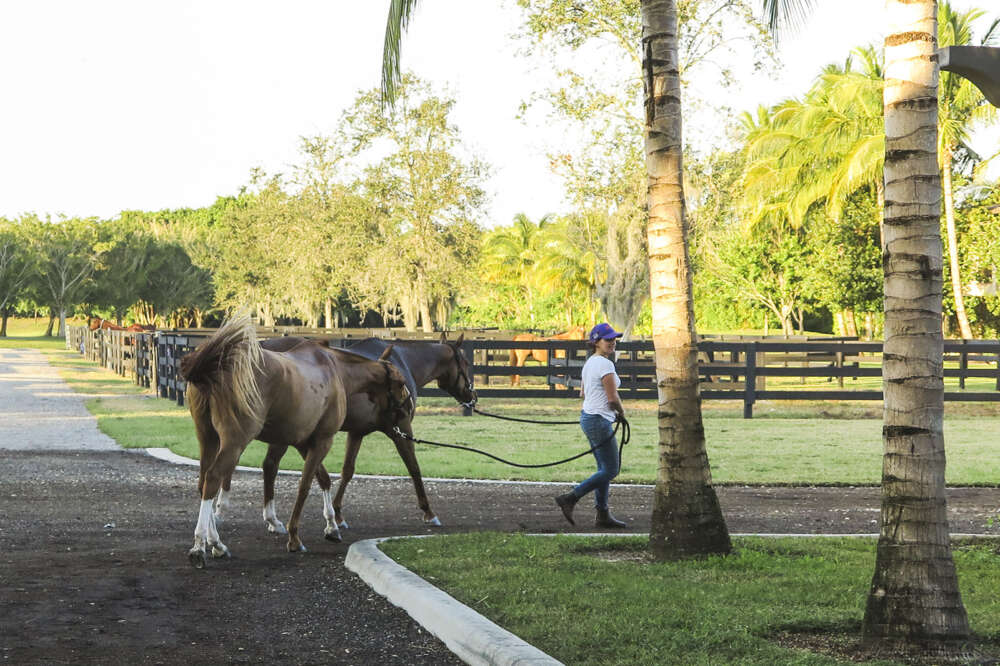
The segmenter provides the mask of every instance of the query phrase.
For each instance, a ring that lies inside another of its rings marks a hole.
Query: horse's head
[[[89,330],[93,331],[99,328],[102,320],[98,318],[91,318],[89,322]]]
[[[391,423],[407,420],[412,417],[415,406],[414,401],[407,386],[405,378],[402,373],[390,360],[393,345],[389,345],[383,352],[378,361],[384,368],[386,380],[386,394],[387,403],[385,415]]]
[[[461,347],[465,334],[461,334],[455,342],[448,342],[446,335],[442,333],[440,342],[452,350],[452,360],[445,371],[438,376],[438,387],[451,395],[460,403],[471,406],[477,401],[470,365],[465,357]]]

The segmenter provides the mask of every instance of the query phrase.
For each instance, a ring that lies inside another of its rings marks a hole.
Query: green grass
[[[865,599],[874,566],[874,540],[864,539],[735,539],[732,556],[654,564],[647,559],[645,538],[536,537],[523,535],[482,533],[387,541],[380,546],[392,558],[543,651],[568,664],[845,664],[833,656],[780,646],[778,636],[822,636],[822,643],[849,650],[859,637]],[[1000,651],[1000,603],[992,582],[1000,578],[1000,560],[995,543],[956,547],[955,558],[971,628],[989,652]]]
[[[7,325],[7,337],[0,337],[0,348],[29,348],[55,350],[60,349],[65,349],[65,338],[55,336],[47,338],[44,334],[48,322],[47,318],[30,319],[24,318],[9,318]]]

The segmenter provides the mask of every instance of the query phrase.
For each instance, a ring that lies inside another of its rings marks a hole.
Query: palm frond
[[[402,35],[407,28],[417,0],[391,0],[386,26],[383,53],[383,60],[381,90],[381,99],[383,106],[394,106],[402,78],[401,57],[401,45]]]
[[[771,31],[777,34],[780,26],[784,25],[794,30],[804,24],[813,4],[813,0],[763,0],[763,7],[764,17]]]

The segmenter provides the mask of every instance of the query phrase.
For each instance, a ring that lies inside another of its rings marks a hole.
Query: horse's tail
[[[257,412],[261,404],[261,397],[257,377],[262,367],[262,350],[257,340],[255,326],[247,313],[243,312],[232,316],[207,340],[181,359],[180,374],[188,382],[204,392],[228,405],[235,415],[241,414],[248,415]]]

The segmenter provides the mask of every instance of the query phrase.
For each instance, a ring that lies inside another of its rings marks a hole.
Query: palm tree
[[[678,64],[677,1],[641,0],[642,40],[642,69],[645,92],[645,140],[648,181],[649,222],[647,227],[653,331],[659,397],[659,472],[656,486],[650,544],[654,556],[664,559],[711,553],[728,553],[731,548],[729,535],[712,482],[705,445],[697,371],[697,355],[682,178],[680,100]],[[399,80],[399,42],[417,0],[392,0],[387,24],[383,74],[384,98],[391,100]]]
[[[512,226],[497,229],[488,236],[483,247],[482,265],[488,274],[509,283],[512,278],[525,300],[528,320],[534,325],[536,319],[535,298],[539,282],[537,266],[544,254],[545,234],[551,224],[551,216],[543,216],[536,225],[522,212],[515,216]]]
[[[601,307],[595,296],[601,280],[600,260],[585,233],[591,228],[589,220],[581,224],[579,217],[588,217],[586,211],[582,216],[563,219],[547,226],[544,233],[543,250],[537,268],[538,285],[552,293],[559,293],[563,300],[562,305],[566,313],[565,325],[570,326],[582,319],[589,327],[597,323]],[[575,310],[583,302],[583,309],[580,318],[575,314]]]
[[[943,196],[948,244],[950,273],[956,314],[962,338],[973,338],[965,307],[959,264],[958,242],[955,220],[954,189],[952,182],[952,168],[956,152],[960,147],[968,154],[973,154],[967,143],[971,126],[978,122],[996,118],[996,108],[989,104],[979,89],[967,79],[949,72],[941,72],[939,87],[939,126],[938,151],[939,167],[943,175]],[[955,12],[949,3],[941,2],[938,14],[938,34],[940,47],[972,45],[973,39],[973,24],[986,13],[981,9],[973,9],[963,13]],[[999,18],[987,30],[979,45],[990,45],[995,39]]]
[[[712,553],[728,553],[731,549],[729,534],[712,482],[702,420],[687,222],[683,186],[681,100],[678,65],[677,2],[644,0],[639,4],[642,23],[642,68],[644,79],[645,133],[649,217],[647,229],[653,337],[658,394],[659,462],[649,543],[654,557],[661,560]]]
[[[938,167],[937,106],[938,73],[936,50],[937,0],[886,0],[889,27],[885,41],[884,115],[886,128],[884,238],[883,246],[885,329],[883,356],[884,423],[883,434],[882,520],[875,567],[863,623],[864,640],[872,645],[935,643],[941,646],[968,638],[969,628],[951,553],[945,494],[943,420],[942,253],[940,234],[941,173]]]
[[[885,82],[883,101],[886,140],[884,170],[885,194],[883,255],[884,263],[885,340],[883,354],[884,419],[883,436],[882,520],[875,567],[863,624],[864,641],[874,647],[934,646],[946,650],[968,638],[969,627],[951,554],[944,481],[943,400],[943,338],[941,330],[942,250],[940,236],[941,175],[938,166],[937,98],[938,94],[936,0],[885,0],[889,23],[885,45]],[[763,0],[775,27],[781,9],[803,11],[804,0]]]
[[[741,120],[748,159],[743,178],[742,207],[749,227],[764,221],[788,223],[798,229],[812,205],[825,200],[827,213],[836,221],[840,218],[848,197],[860,187],[874,185],[880,206],[883,202],[881,176],[884,153],[884,129],[882,119],[882,99],[883,77],[881,61],[873,46],[854,50],[843,66],[828,65],[802,100],[789,99],[770,109],[760,108],[755,116],[745,112]]]

